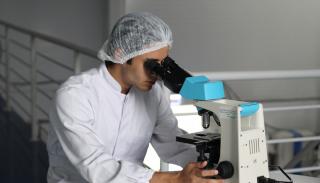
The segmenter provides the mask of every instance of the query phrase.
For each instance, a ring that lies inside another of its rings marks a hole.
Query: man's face
[[[160,63],[168,56],[169,48],[165,47],[158,50],[146,53],[133,58],[131,64],[125,64],[124,67],[122,75],[123,75],[125,79],[127,84],[134,86],[143,91],[147,91],[151,89],[153,85],[156,82],[157,78],[149,73],[149,72],[145,70],[144,65],[145,62],[149,59],[156,59],[158,63]]]

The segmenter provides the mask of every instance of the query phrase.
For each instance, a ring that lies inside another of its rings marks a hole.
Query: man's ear
[[[133,58],[129,59],[127,62],[126,60],[126,64],[131,65],[132,63]]]

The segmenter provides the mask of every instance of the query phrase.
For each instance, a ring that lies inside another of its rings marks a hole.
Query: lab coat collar
[[[100,65],[100,73],[102,73],[103,77],[107,83],[107,84],[111,86],[111,88],[115,90],[115,91],[121,93],[122,95],[121,90],[121,86],[109,72],[108,69],[107,69],[105,64],[104,63]]]

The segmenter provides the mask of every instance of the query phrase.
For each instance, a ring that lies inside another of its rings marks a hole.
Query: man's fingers
[[[212,170],[214,169],[210,170],[201,170],[201,176],[204,177],[213,176],[218,175],[218,171],[216,170]]]
[[[207,161],[202,161],[204,162],[197,162],[189,163],[189,166],[194,167],[201,169],[203,169],[206,165],[207,167]]]
[[[220,179],[207,179],[209,180],[205,183],[224,183],[224,180]]]
[[[207,165],[207,161],[202,161],[204,162],[200,162],[196,164],[196,167],[201,169],[205,167]]]

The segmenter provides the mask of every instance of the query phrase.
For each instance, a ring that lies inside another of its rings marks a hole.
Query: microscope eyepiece
[[[163,75],[164,71],[164,70],[162,66],[157,62],[159,60],[155,59],[147,59],[144,64],[144,67],[147,72],[149,72],[150,75],[160,77],[162,78],[164,74]]]
[[[169,88],[172,92],[177,93],[179,93],[186,78],[192,76],[188,72],[184,70],[176,64],[174,60],[169,57],[166,57],[162,63],[161,66],[157,61],[159,60],[153,59],[148,59],[144,64],[145,69],[151,74],[161,78],[164,82],[165,86]]]

